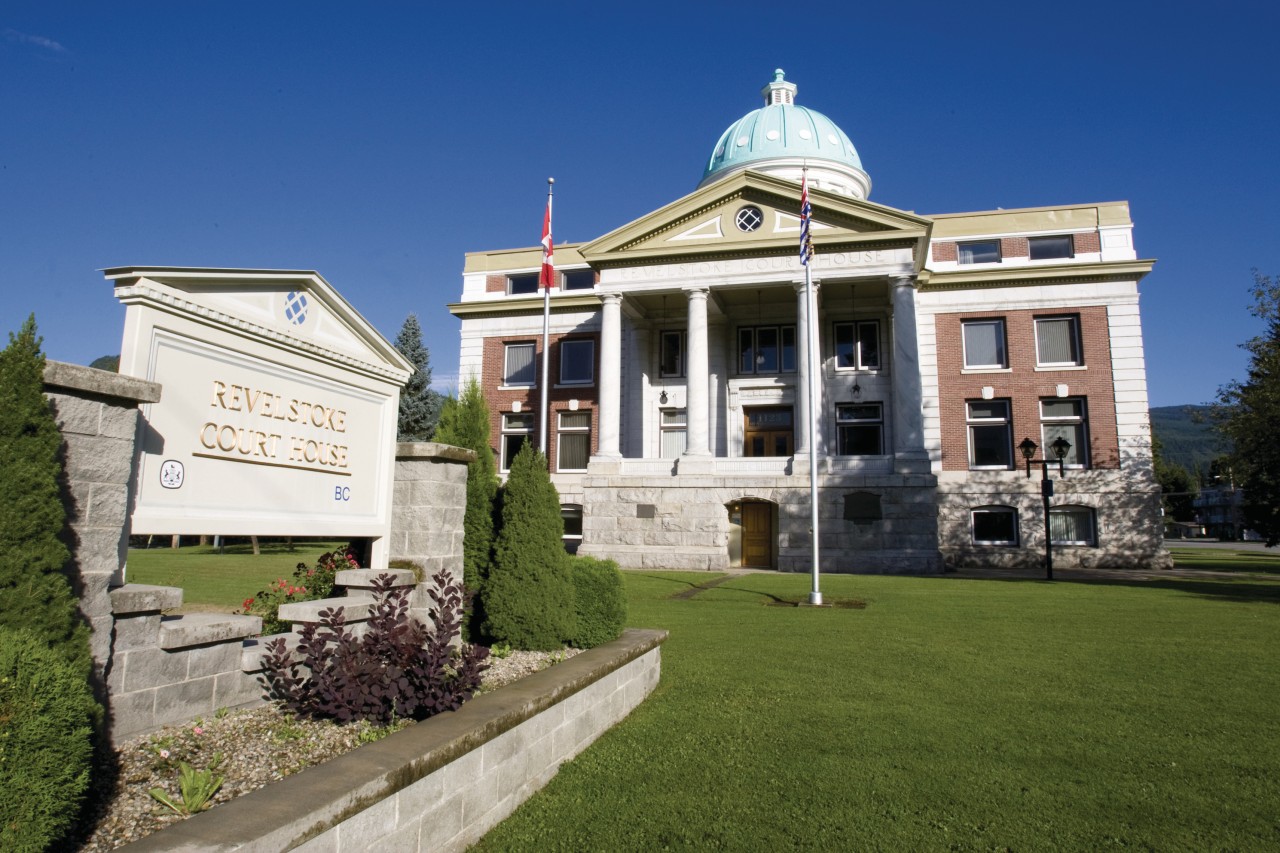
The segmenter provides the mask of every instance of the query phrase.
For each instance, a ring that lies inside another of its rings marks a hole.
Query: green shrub
[[[90,665],[88,630],[78,616],[76,600],[64,572],[70,553],[61,538],[67,517],[60,492],[62,438],[43,390],[44,357],[33,317],[29,317],[16,336],[10,333],[8,346],[0,354],[0,491],[6,496],[0,502],[0,626],[30,630],[88,673]]]
[[[626,598],[621,575],[616,563],[611,560],[603,560],[583,555],[569,558],[570,574],[573,585],[576,616],[576,627],[569,639],[570,644],[581,649],[588,649],[619,638],[626,619]]]
[[[513,461],[502,497],[502,527],[497,538],[489,577],[482,590],[487,618],[484,632],[493,639],[527,651],[559,649],[574,632],[573,586],[569,577],[568,558],[562,545],[563,527],[558,494],[550,480],[545,457],[526,442]]]
[[[41,851],[55,844],[72,826],[89,783],[93,746],[91,738],[98,711],[83,668],[49,647],[46,641],[27,630],[0,628],[0,851]]]
[[[463,627],[464,640],[480,636],[485,618],[482,591],[492,559],[495,521],[495,499],[498,489],[495,458],[490,445],[490,412],[478,382],[472,377],[458,398],[445,400],[435,432],[435,441],[473,450],[478,458],[468,466],[463,546],[464,584],[467,592],[473,596]]]

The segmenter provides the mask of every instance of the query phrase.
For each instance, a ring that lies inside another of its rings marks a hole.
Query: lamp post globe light
[[[1027,436],[1017,447],[1026,461],[1026,475],[1030,478],[1032,462],[1039,462],[1042,468],[1041,491],[1044,511],[1046,579],[1053,580],[1052,541],[1050,518],[1050,498],[1054,495],[1053,481],[1049,474],[1050,459],[1045,456],[1038,460],[1034,458],[1039,446]],[[1049,446],[1059,466],[1060,476],[1065,477],[1065,458],[1073,445],[1060,435]]]

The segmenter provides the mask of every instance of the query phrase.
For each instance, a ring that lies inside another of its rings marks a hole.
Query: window
[[[1065,465],[1073,467],[1084,467],[1088,465],[1088,445],[1086,404],[1084,398],[1052,398],[1040,400],[1042,428],[1042,447],[1047,451],[1055,440],[1061,437],[1070,443],[1071,447],[1063,461]],[[1050,458],[1055,458],[1050,450]]]
[[[559,344],[560,364],[560,385],[585,385],[593,383],[594,371],[594,341],[589,339],[563,340]]]
[[[969,455],[970,469],[1011,469],[1013,465],[1009,400],[984,400],[967,402],[967,418],[969,438]]]
[[[535,384],[535,345],[531,343],[514,343],[505,345],[503,380],[503,384],[507,386],[531,386]]]
[[[867,321],[836,323],[834,329],[836,363],[837,369],[879,369],[880,363],[879,322]]]
[[[865,403],[863,404],[837,404],[836,410],[839,456],[874,456],[883,454],[882,436],[883,428],[882,403]]]
[[[1028,239],[1030,260],[1041,260],[1067,258],[1072,258],[1074,254],[1073,247],[1073,239],[1071,235],[1054,235],[1056,236],[1032,237]]]
[[[518,414],[510,413],[503,415],[501,441],[501,471],[509,471],[512,462],[522,446],[530,439],[534,426],[534,419],[532,414]]]
[[[684,453],[687,443],[687,418],[685,409],[662,409],[660,413],[660,458],[678,458]]]
[[[1079,545],[1092,546],[1096,544],[1096,530],[1094,510],[1088,507],[1078,506],[1062,506],[1050,508],[1050,534],[1052,543],[1056,545]]]
[[[796,351],[795,326],[768,326],[744,328],[739,328],[739,372],[744,374],[755,373],[760,374],[786,372],[794,372],[796,368]]]
[[[576,554],[581,544],[583,524],[583,513],[581,505],[561,505],[561,512],[564,530],[562,541],[566,551],[571,554]]]
[[[663,377],[681,377],[685,375],[685,331],[662,331],[660,341],[660,357],[659,374]]]
[[[582,471],[587,469],[590,453],[590,437],[591,417],[590,412],[578,412],[571,411],[560,413],[558,417],[558,438],[557,471]]]
[[[764,221],[764,216],[760,208],[752,205],[748,205],[739,209],[735,216],[735,225],[743,232],[753,232],[759,229]]]
[[[967,320],[962,322],[964,353],[964,367],[972,369],[1002,369],[1008,366],[1005,343],[1005,327],[1003,319],[986,319],[984,320]]]
[[[563,272],[561,277],[562,289],[568,290],[593,289],[595,284],[595,275],[592,269],[583,269],[567,270]]]
[[[508,276],[508,294],[513,295],[528,294],[537,293],[539,288],[540,273],[526,273]]]
[[[1079,319],[1077,315],[1059,317],[1039,318],[1035,319],[1035,330],[1037,346],[1037,363],[1041,366],[1075,366],[1083,364],[1079,336]]]
[[[959,243],[957,256],[959,264],[999,263],[1001,259],[1000,241],[996,240],[985,240]]]
[[[1018,542],[1017,513],[1014,508],[1006,506],[988,506],[976,508],[972,512],[972,538],[974,544],[1017,546]]]

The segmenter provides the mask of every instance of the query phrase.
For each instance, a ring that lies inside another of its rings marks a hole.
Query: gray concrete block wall
[[[110,658],[113,619],[109,591],[120,584],[126,555],[134,457],[134,444],[139,404],[159,401],[161,387],[155,383],[77,365],[48,360],[44,374],[45,392],[63,437],[65,497],[71,543],[72,559],[68,570],[78,590],[81,611],[91,628],[91,651],[100,676],[104,674]]]
[[[454,712],[439,715],[347,754],[164,829],[123,849],[131,851],[166,850],[297,850],[330,853],[373,850],[464,851],[553,777],[562,763],[575,756],[639,705],[658,685],[664,631],[627,630],[619,640],[581,654],[494,693],[478,697]]]
[[[393,502],[389,552],[391,560],[407,560],[422,568],[424,581],[443,568],[461,583],[463,560],[463,516],[465,512],[468,464],[475,459],[474,451],[434,442],[402,442],[397,445],[394,473]]]

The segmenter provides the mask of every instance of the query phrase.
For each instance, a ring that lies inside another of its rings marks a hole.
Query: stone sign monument
[[[143,405],[132,524],[133,533],[359,537],[372,539],[371,566],[385,568],[390,521],[399,393],[413,366],[316,272],[162,267],[118,267],[103,271],[127,310],[119,373],[159,383],[163,388],[161,401]]]

